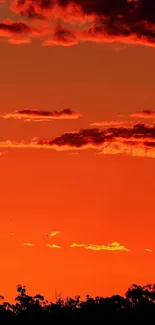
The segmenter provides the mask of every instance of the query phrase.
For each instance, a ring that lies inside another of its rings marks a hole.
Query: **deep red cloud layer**
[[[47,1],[39,0],[13,0],[11,6],[11,10],[22,15],[32,18],[38,18],[42,17],[51,18],[57,18],[72,23],[74,19],[79,22],[90,21],[91,25],[89,28],[81,30],[78,40],[87,41],[96,41],[100,42],[109,41],[118,41],[130,43],[139,43],[154,46],[155,38],[155,4],[154,0],[89,0],[45,0]],[[64,38],[62,38],[62,34],[59,30],[59,35],[55,38],[55,42],[51,39],[45,42],[46,45],[55,44],[56,40],[60,44],[64,45]],[[70,40],[69,30],[65,38],[66,39]],[[75,32],[73,32],[74,36],[75,38]],[[72,41],[70,45],[73,45]],[[65,45],[67,44],[66,40]]]
[[[72,46],[80,42],[90,41],[93,42],[114,42],[114,41],[126,43],[148,45],[154,47],[155,41],[155,4],[154,0],[69,0],[11,0],[10,10],[19,15],[27,17],[31,20],[39,20],[42,22],[42,26],[40,30],[34,28],[21,21],[9,22],[0,22],[0,36],[24,35],[26,40],[20,43],[29,43],[27,36],[36,37],[48,36],[47,38],[43,37],[43,45],[55,45]],[[48,21],[48,27],[45,34],[43,20]],[[51,27],[51,23],[56,23],[58,19],[59,23],[55,28]],[[10,43],[18,44],[21,40],[10,41]],[[76,29],[71,24],[76,23]],[[65,21],[65,28],[63,25],[63,21]]]
[[[88,0],[45,0],[13,0],[11,7],[13,11],[24,13],[31,17],[35,17],[35,13],[38,14],[50,16],[64,17],[66,15],[68,18],[73,16],[78,19],[80,14],[83,18],[92,16],[93,19],[98,18],[110,18],[114,21],[116,19],[121,19],[127,22],[127,21],[133,24],[137,18],[137,22],[145,21],[151,23],[155,23],[155,15],[154,10],[155,6],[153,0]]]

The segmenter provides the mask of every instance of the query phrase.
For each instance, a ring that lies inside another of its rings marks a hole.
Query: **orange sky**
[[[77,294],[108,295],[115,293],[124,293],[128,286],[134,283],[146,284],[154,281],[155,261],[155,252],[154,231],[155,227],[154,210],[155,176],[154,159],[119,155],[99,155],[93,150],[58,152],[53,150],[29,149],[1,149],[4,154],[0,156],[0,177],[1,193],[0,198],[1,216],[0,239],[1,261],[1,280],[0,291],[8,300],[15,296],[16,285],[20,283],[26,285],[30,293],[43,293],[48,299],[53,299],[56,291],[64,296]],[[155,103],[154,91],[155,81],[154,49],[136,45],[126,45],[85,43],[72,47],[43,47],[35,40],[31,45],[10,45],[5,42],[0,42],[1,80],[0,115],[21,109],[52,110],[62,110],[69,107],[74,111],[83,114],[81,118],[73,120],[55,120],[50,122],[26,123],[21,120],[8,120],[0,119],[0,141],[7,140],[28,141],[34,137],[50,138],[82,128],[88,128],[92,122],[108,120],[119,120],[119,114],[127,115],[133,112],[148,109],[153,111]],[[73,242],[81,244],[106,245],[117,242],[131,250],[129,252],[113,251],[94,251],[83,248],[70,248]],[[50,238],[46,235],[53,231],[61,231],[59,235]],[[60,249],[46,247],[48,243],[60,245]],[[34,246],[23,246],[28,242],[32,242]],[[145,252],[145,248],[150,248],[153,253]],[[0,16],[5,17],[5,9]]]

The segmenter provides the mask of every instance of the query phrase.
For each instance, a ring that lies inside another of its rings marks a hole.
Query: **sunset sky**
[[[30,293],[42,293],[49,299],[54,299],[56,292],[64,297],[77,294],[108,295],[115,293],[123,293],[132,283],[145,284],[154,282],[155,262],[155,244],[154,235],[155,229],[154,206],[155,180],[155,62],[155,15],[152,14],[155,4],[150,0],[137,1],[129,0],[110,1],[99,1],[95,8],[96,1],[64,1],[65,6],[61,8],[60,1],[47,0],[49,5],[45,8],[42,1],[35,0],[33,10],[27,7],[32,1],[24,0],[23,5],[19,5],[18,1],[0,2],[0,56],[1,60],[0,133],[0,177],[1,193],[0,197],[1,219],[0,231],[1,275],[0,293],[10,300],[15,296],[17,283],[25,285]],[[138,22],[134,25],[134,16]],[[103,2],[110,5],[104,7]]]

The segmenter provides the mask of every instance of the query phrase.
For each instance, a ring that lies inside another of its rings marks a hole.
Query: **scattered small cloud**
[[[59,231],[52,231],[52,232],[47,235],[47,236],[52,237],[54,237],[62,233]]]
[[[69,246],[72,248],[85,248],[85,244],[81,244],[73,243]]]
[[[48,244],[46,245],[50,248],[57,249],[63,248],[59,245],[55,244]]]
[[[29,246],[30,247],[34,246],[34,244],[30,242],[24,242],[23,245],[25,246]]]
[[[147,248],[146,247],[145,252],[149,252],[152,253],[152,249]]]
[[[107,245],[103,245],[87,244],[78,244],[74,243],[69,246],[72,248],[84,248],[89,250],[98,251],[103,251],[101,250],[110,251],[119,251],[128,252],[131,250],[129,249],[117,242],[113,242],[113,243]]]

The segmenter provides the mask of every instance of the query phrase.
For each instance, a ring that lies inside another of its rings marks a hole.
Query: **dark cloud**
[[[77,44],[78,42],[76,34],[76,31],[68,30],[70,29],[65,28],[59,24],[55,29],[53,32],[52,37],[50,39],[44,40],[43,45],[46,46],[57,45],[68,46],[72,46]]]
[[[47,140],[39,140],[36,145],[43,148],[52,148],[58,150],[86,149],[91,148],[99,150],[100,153],[113,155],[116,154],[124,154],[134,156],[150,157],[155,158],[155,126],[149,126],[142,124],[138,124],[131,127],[118,127],[108,128],[103,130],[97,129],[83,129],[78,132],[66,133],[60,136]]]
[[[27,35],[31,36],[35,36],[40,35],[40,30],[29,25],[24,22],[20,21],[14,21],[7,19],[0,23],[0,36],[8,37],[13,36]]]
[[[40,13],[37,13],[35,9],[32,4],[29,4],[28,8],[26,9],[28,10],[23,11],[21,10],[20,12],[21,16],[31,19],[33,19],[44,20],[44,16]]]
[[[9,19],[4,19],[0,24],[0,37],[4,38],[4,40],[7,40],[9,44],[17,45],[26,44],[30,44],[32,40],[32,38],[37,38],[42,36],[43,34],[43,30],[30,25],[30,24],[20,21],[13,21]]]
[[[100,42],[112,42],[116,41],[129,44],[138,44],[145,45],[154,46],[155,42],[155,25],[151,25],[146,27],[146,23],[144,22],[138,23],[134,22],[134,23],[123,21],[122,18],[118,18],[117,21],[110,20],[112,19],[110,18],[106,19],[103,19],[100,23],[95,23],[90,27],[84,30],[81,34],[81,40],[83,41]]]
[[[65,133],[60,136],[54,137],[56,138],[41,140],[43,139],[34,139],[30,142],[27,143],[23,142],[1,141],[0,144],[0,148],[36,148],[60,150],[82,150],[90,148],[92,149],[99,150],[99,153],[112,155],[117,154],[124,154],[133,156],[150,157],[155,158],[155,125],[150,126],[143,124],[137,124],[130,127],[113,127],[101,130],[97,128],[95,129],[83,129],[77,132],[73,132]]]
[[[53,111],[39,110],[34,110],[27,109],[23,110],[18,110],[14,112],[3,115],[1,116],[6,119],[12,118],[17,119],[22,119],[30,121],[47,121],[55,119],[75,119],[81,116],[81,115],[74,112],[70,109],[64,109],[60,111],[52,110]]]
[[[69,23],[75,20],[80,22],[85,20],[92,22],[92,25],[88,28],[81,31],[80,40],[91,41],[98,41],[102,42],[107,41],[118,41],[130,43],[138,43],[152,45],[153,47],[155,40],[155,4],[154,0],[79,0],[13,0],[12,3],[11,8],[14,12],[18,12],[31,18],[36,17],[36,18],[43,17],[63,19]],[[68,37],[65,37],[58,33],[56,40],[65,39],[67,44]],[[74,38],[73,34],[71,38]]]
[[[146,19],[150,21],[154,21],[154,14],[150,12],[154,10],[154,2],[151,0],[129,0],[131,1],[125,0],[66,0],[14,0],[12,3],[12,8],[16,9],[19,12],[23,11],[24,12],[29,12],[29,13],[33,12],[50,15],[51,14],[59,16],[65,14],[77,16],[81,15],[92,16],[96,18],[110,17],[114,19],[120,17],[120,16],[128,18],[128,20],[133,20],[133,18],[136,14],[138,20],[144,20]]]
[[[4,22],[1,22],[0,25],[0,31],[4,31],[17,34],[23,33],[25,34],[29,34],[31,30],[30,29],[26,24],[22,22],[17,22],[8,21]]]
[[[105,130],[101,130],[96,128],[94,129],[83,129],[78,132],[69,133],[65,133],[62,135],[51,140],[45,141],[41,141],[40,144],[48,144],[51,146],[57,145],[58,146],[67,146],[71,147],[80,148],[84,147],[88,145],[97,147],[102,146],[105,142],[109,142],[120,139],[125,142],[128,140],[133,140],[134,142],[139,141],[139,142],[144,141],[149,139],[149,143],[150,143],[152,139],[153,144],[155,141],[155,126],[148,126],[144,124],[137,124],[131,127],[118,127],[108,128]]]

